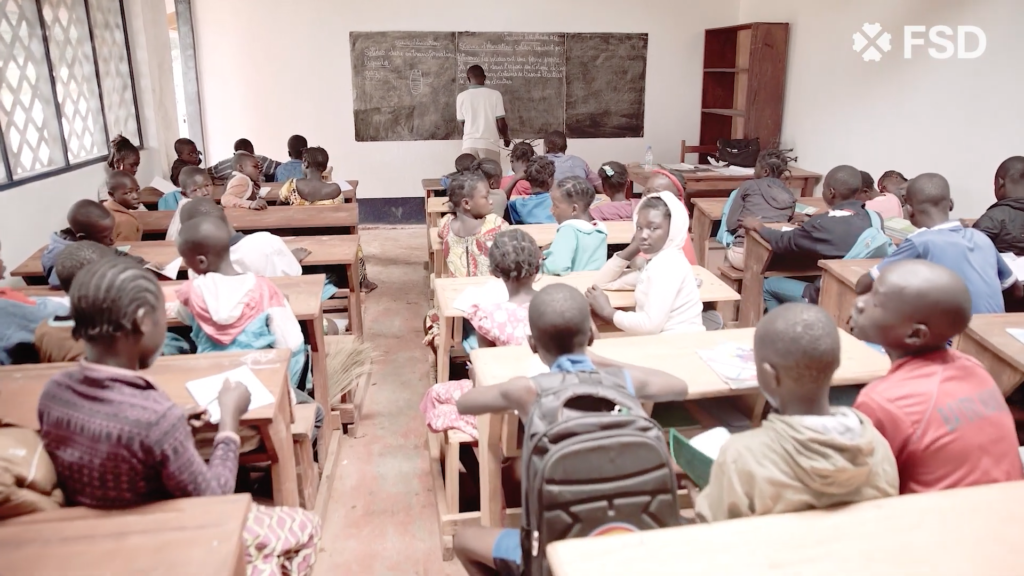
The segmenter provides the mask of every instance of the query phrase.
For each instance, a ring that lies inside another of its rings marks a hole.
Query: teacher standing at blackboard
[[[506,147],[512,145],[506,120],[502,94],[496,90],[485,87],[486,76],[482,67],[474,64],[467,69],[468,89],[460,93],[457,98],[457,118],[463,130],[463,152],[473,154],[479,159],[490,158],[500,162],[500,148],[498,144],[499,135]]]

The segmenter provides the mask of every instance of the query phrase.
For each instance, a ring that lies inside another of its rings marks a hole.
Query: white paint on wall
[[[1024,21],[1024,3],[1017,0],[862,0],[855,2],[836,0],[742,0],[738,21],[778,21],[791,23],[782,142],[795,149],[801,166],[823,173],[838,164],[851,164],[876,176],[892,168],[908,176],[938,171],[951,181],[957,217],[977,217],[994,201],[992,184],[996,166],[1008,156],[1024,154],[1022,90],[1024,82],[1019,71],[1024,42],[1018,26]],[[915,47],[912,60],[905,60],[903,26],[976,26],[984,30],[988,42],[984,54],[975,59],[932,59],[924,47]],[[877,62],[865,62],[853,49],[853,35],[866,23],[878,23],[892,35],[892,49]]]
[[[215,162],[231,154],[233,141],[244,136],[252,140],[257,152],[284,161],[288,136],[298,133],[306,136],[310,144],[328,150],[336,176],[360,180],[360,197],[405,197],[422,195],[420,180],[450,172],[462,145],[458,141],[357,143],[354,139],[349,41],[349,31],[400,30],[578,32],[645,32],[649,34],[645,139],[571,140],[568,151],[584,158],[594,167],[607,160],[642,161],[646,145],[652,145],[657,162],[678,162],[680,139],[694,139],[699,132],[700,91],[704,29],[736,23],[740,0],[650,0],[629,4],[614,0],[564,0],[535,7],[483,0],[456,0],[426,3],[407,0],[381,0],[369,3],[315,0],[192,0],[208,161]]]

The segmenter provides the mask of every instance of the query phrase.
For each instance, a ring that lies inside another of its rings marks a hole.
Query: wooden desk
[[[1009,328],[1024,328],[1024,313],[1013,313],[1009,314],[982,314],[974,315],[968,329],[960,336],[958,350],[975,358],[984,365],[998,385],[1005,396],[1014,391],[1024,380],[1024,345],[1005,330]]]
[[[447,197],[428,197],[426,202],[427,228],[437,228],[442,217],[446,214],[454,211]],[[597,194],[593,206],[609,200],[607,196],[603,194]]]
[[[455,308],[454,304],[461,294],[471,287],[477,287],[501,280],[491,277],[475,277],[471,278],[441,278],[435,280],[435,296],[442,322],[436,358],[438,383],[448,381],[450,352],[452,347],[460,343],[462,339],[462,325],[463,311]],[[727,302],[739,300],[740,296],[715,275],[702,267],[694,266],[693,271],[695,277],[701,280],[700,295],[702,302]],[[598,271],[572,272],[565,276],[542,275],[534,286],[537,290],[552,284],[568,284],[584,292],[593,285]],[[635,307],[635,293],[631,291],[615,291],[607,290],[607,294],[614,309],[631,309]]]
[[[624,574],[642,574],[646,576],[674,576],[681,573],[694,576],[763,576],[828,575],[837,576],[894,575],[964,576],[970,574],[1021,574],[1017,531],[1002,528],[1024,524],[1024,482],[1013,482],[872,500],[834,509],[771,515],[598,538],[580,538],[551,543],[546,552],[554,576],[618,576]]]
[[[324,274],[269,278],[285,295],[293,312],[305,333],[307,342],[310,346],[313,378],[313,397],[319,403],[326,414],[330,414],[330,401],[327,382],[326,359],[327,351],[323,331],[323,319],[321,295],[325,278]],[[61,291],[32,286],[17,289],[28,297],[60,297],[67,296]],[[184,281],[160,283],[166,303],[177,303],[176,290]],[[167,319],[169,326],[182,326],[181,321],[172,313]],[[356,314],[351,311],[357,305],[350,299],[350,318],[355,331]],[[325,457],[329,442],[318,443],[323,458]],[[326,418],[324,430],[333,430],[330,426],[332,419]],[[361,324],[361,311],[357,315]]]
[[[726,197],[743,182],[753,178],[753,174],[735,176],[721,174],[710,170],[691,173],[684,173],[686,180],[685,186],[687,199],[714,197]],[[812,197],[816,185],[823,177],[819,174],[790,165],[790,177],[784,180],[800,197]],[[652,174],[639,163],[630,163],[627,168],[630,179],[641,186],[645,186]]]
[[[247,365],[275,397],[276,403],[251,410],[242,417],[240,425],[258,427],[271,464],[275,505],[299,506],[296,466],[291,434],[292,412],[288,380],[288,350],[266,350],[265,351],[216,353],[162,357],[143,374],[164,391],[174,403],[183,408],[193,407],[197,404],[184,385],[188,382]],[[12,422],[38,431],[37,409],[39,398],[45,385],[54,375],[74,367],[78,363],[51,363],[46,364],[3,366],[0,372],[0,420]],[[216,426],[206,425],[211,431]]]
[[[756,395],[761,398],[754,412],[761,413],[764,400],[757,389],[733,390],[698,356],[697,351],[713,349],[722,344],[730,342],[753,347],[754,328],[732,330],[618,338],[611,340],[597,340],[592,347],[594,353],[618,361],[663,370],[687,381],[690,400],[726,396]],[[478,416],[481,487],[481,518],[483,526],[498,526],[501,512],[501,442],[502,418],[516,416],[501,414]],[[474,367],[474,386],[488,386],[504,382],[514,377],[525,375],[528,368],[537,361],[527,345],[482,349],[471,352],[470,359]],[[890,368],[889,358],[843,331],[839,331],[841,342],[841,363],[833,379],[833,386],[863,384],[884,376]]]
[[[253,231],[278,231],[281,235],[286,233],[315,235],[324,234],[337,234],[339,228],[352,228],[354,233],[358,226],[358,206],[355,202],[345,204],[314,206],[275,206],[262,211],[237,208],[226,208],[225,212],[229,221],[235,229],[242,232]],[[144,238],[151,236],[159,236],[151,239],[163,239],[175,212],[171,211],[149,211],[134,213],[143,229]]]
[[[725,218],[723,213],[727,198],[698,198],[693,200],[694,205],[691,228],[693,237],[693,242],[698,262],[701,266],[706,266],[710,242],[714,240],[711,236],[714,223]],[[821,210],[828,208],[822,197],[803,197],[799,199],[799,203]]]
[[[827,311],[840,328],[849,331],[849,322],[857,296],[855,289],[857,281],[882,260],[874,259],[850,260],[841,259],[839,260],[820,260],[819,265],[823,271],[819,299],[819,305]]]
[[[635,233],[635,225],[630,221],[620,221],[618,222],[605,222],[608,232],[607,244],[611,246],[616,245],[626,245],[630,243]],[[543,224],[516,225],[510,227],[521,229],[534,238],[539,247],[544,248],[550,245],[554,238],[559,224]],[[447,264],[443,256],[442,243],[438,235],[438,228],[430,228],[429,234],[436,270],[440,271],[439,278],[448,277],[450,272],[447,268]]]
[[[158,189],[148,186],[140,190],[140,202],[149,210],[157,210],[158,204],[160,200],[164,195]],[[276,203],[281,189],[284,183],[282,182],[263,182],[260,187],[269,187],[271,190],[265,199],[271,204]],[[346,180],[353,190],[343,192],[342,195],[347,201],[355,201],[359,180]],[[226,187],[224,184],[214,185],[211,196],[214,201],[219,203]]]
[[[36,513],[0,522],[0,554],[4,576],[36,576],[40,575],[93,576],[100,574],[186,574],[198,576],[246,576],[246,566],[242,535],[252,501],[249,493],[212,497],[180,498],[121,511],[102,511],[78,507]]]
[[[751,231],[746,234],[743,277],[740,306],[738,316],[738,326],[743,327],[755,327],[763,315],[765,306],[763,293],[764,277],[783,276],[792,277],[819,276],[822,271],[817,265],[817,259],[811,259],[787,257],[774,257],[770,245],[759,233]],[[790,224],[767,224],[768,227],[779,229],[793,226]]]

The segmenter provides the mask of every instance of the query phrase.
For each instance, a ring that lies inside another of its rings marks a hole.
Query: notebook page
[[[274,397],[249,367],[243,366],[230,371],[191,381],[186,384],[186,388],[199,406],[205,407],[209,414],[211,423],[220,423],[221,411],[217,398],[225,380],[232,380],[240,383],[249,389],[251,396],[249,410],[275,403]]]

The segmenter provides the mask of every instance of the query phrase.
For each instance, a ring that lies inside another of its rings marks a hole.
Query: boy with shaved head
[[[884,267],[868,292],[857,299],[850,323],[853,334],[863,340],[883,346],[893,362],[889,374],[863,388],[853,406],[868,416],[889,443],[899,465],[900,493],[922,492],[1024,479],[1013,418],[999,388],[984,367],[975,359],[947,347],[948,340],[966,329],[971,319],[972,297],[965,283],[951,269],[923,260],[907,260]]]
[[[607,372],[608,376],[623,381],[628,391],[641,400],[656,401],[684,400],[688,390],[683,380],[658,370],[626,365],[588,353],[587,349],[594,339],[588,302],[578,290],[566,284],[553,284],[542,289],[531,300],[529,312],[530,335],[528,341],[531,348],[553,372],[567,373],[593,371]],[[459,529],[454,542],[455,552],[469,576],[520,574],[522,565],[520,529],[466,528]],[[525,422],[538,395],[538,388],[530,378],[518,377],[501,384],[471,389],[458,398],[457,406],[460,414],[477,415],[515,410]]]
[[[712,467],[708,485],[697,498],[695,509],[699,517],[707,521],[717,521],[741,517],[823,508],[897,495],[899,486],[895,459],[885,439],[866,416],[851,408],[829,406],[829,391],[833,375],[840,363],[840,341],[837,328],[828,313],[817,306],[793,303],[784,305],[767,314],[758,325],[755,333],[754,352],[759,387],[768,401],[776,410],[757,428],[734,435],[723,445]]]
[[[856,199],[862,188],[862,178],[859,170],[851,166],[841,165],[828,172],[823,182],[823,198],[829,207],[829,211],[822,211],[809,218],[802,226],[786,231],[769,228],[757,217],[746,217],[741,222],[741,226],[748,231],[756,231],[770,244],[773,254],[811,260],[826,259],[839,259],[845,257],[856,244],[862,233],[873,225],[863,201]],[[784,277],[765,278],[763,289],[764,298],[769,311],[787,302],[817,302],[817,291],[814,284]]]
[[[69,227],[52,234],[48,245],[41,256],[41,263],[50,287],[56,289],[60,287],[60,283],[55,273],[55,266],[57,257],[68,245],[81,240],[89,240],[107,246],[113,246],[115,222],[113,215],[101,204],[92,200],[80,200],[72,205],[67,214],[67,219]]]
[[[995,197],[997,201],[974,223],[973,228],[983,233],[990,238],[999,252],[1009,252],[1019,256],[1024,256],[1024,156],[1013,156],[1001,163],[996,172],[994,182]]]
[[[1022,288],[1013,272],[1001,257],[989,238],[977,230],[963,227],[959,221],[949,219],[953,207],[948,180],[938,174],[928,173],[912,179],[907,186],[906,198],[910,221],[919,229],[908,237],[892,254],[859,279],[856,288],[858,294],[865,294],[870,291],[873,280],[887,267],[899,261],[915,259],[927,260],[952,270],[966,285],[970,293],[971,311],[975,314],[1003,313],[1005,309],[1002,291],[1011,290],[1011,298],[1019,298]]]

